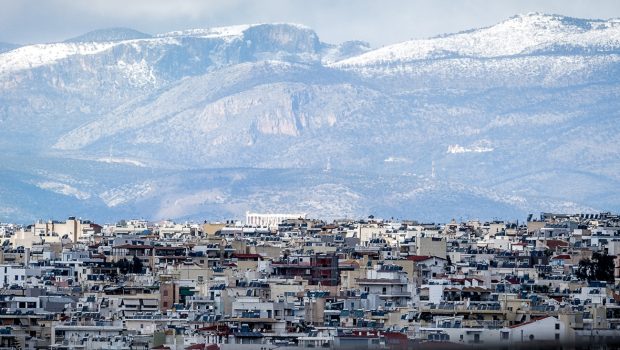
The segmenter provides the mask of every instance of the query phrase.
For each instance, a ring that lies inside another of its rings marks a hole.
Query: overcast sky
[[[584,18],[620,18],[620,0],[382,0],[378,1],[360,0],[269,0],[253,1],[231,0],[74,0],[0,0],[0,41],[24,44],[59,41],[96,29],[115,27],[128,27],[152,34],[181,29],[198,28],[248,23],[289,22],[304,24],[316,30],[322,41],[333,43],[349,40],[365,40],[375,47],[415,38],[420,38],[491,25],[516,14],[532,12],[552,13]]]

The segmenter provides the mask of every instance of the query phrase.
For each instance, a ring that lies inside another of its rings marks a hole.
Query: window
[[[555,334],[555,339],[556,341],[560,340],[560,334],[558,333]]]
[[[560,329],[560,324],[558,323],[555,324],[555,329],[558,330]]]
[[[534,340],[534,335],[532,334],[529,335],[529,340],[532,341]]]
[[[509,338],[509,332],[501,332],[501,340],[508,340]]]

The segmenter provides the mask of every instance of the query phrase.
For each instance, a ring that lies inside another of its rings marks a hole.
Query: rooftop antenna
[[[432,167],[431,178],[434,179],[436,175],[435,170],[435,162],[436,161],[432,160]]]

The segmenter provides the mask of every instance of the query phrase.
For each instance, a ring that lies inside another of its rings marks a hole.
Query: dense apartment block
[[[361,348],[405,349],[411,348],[499,346],[504,347],[549,344],[568,347],[581,344],[615,344],[620,338],[620,219],[611,213],[589,214],[542,214],[522,222],[482,221],[427,223],[376,219],[324,221],[299,215],[249,215],[251,223],[237,221],[192,223],[156,222],[129,220],[100,225],[84,220],[38,222],[28,226],[4,224],[0,255],[0,347],[30,349],[182,349]]]

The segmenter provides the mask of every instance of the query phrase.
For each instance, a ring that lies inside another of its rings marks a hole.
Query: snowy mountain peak
[[[589,20],[537,13],[529,13],[512,17],[493,26],[426,39],[413,40],[389,46],[355,57],[337,62],[333,66],[342,67],[370,66],[388,62],[399,63],[429,59],[436,59],[462,57],[471,57],[488,58],[537,53],[561,53],[566,50],[596,52],[620,51],[620,23],[616,20]]]
[[[585,32],[594,29],[602,29],[612,27],[618,23],[613,20],[593,20],[576,18],[552,14],[545,14],[536,12],[532,12],[527,14],[516,15],[496,25],[497,27],[506,26],[525,31],[535,30],[538,31],[558,31],[566,33],[570,33]]]
[[[156,69],[166,75],[181,76],[200,74],[210,65],[221,66],[256,60],[271,60],[315,62],[320,60],[320,53],[323,46],[313,30],[303,25],[276,23],[274,24],[258,24],[177,31],[151,36],[131,29],[117,28],[99,30],[59,43],[29,45],[0,54],[0,76],[14,72],[58,63],[66,59],[102,54],[117,62],[124,75],[134,76],[137,71],[143,77],[137,80],[155,81],[152,70]],[[143,56],[143,52],[150,52],[150,55]],[[133,86],[145,86],[142,82]],[[117,50],[108,50],[115,46]],[[158,65],[157,69],[151,66]]]

